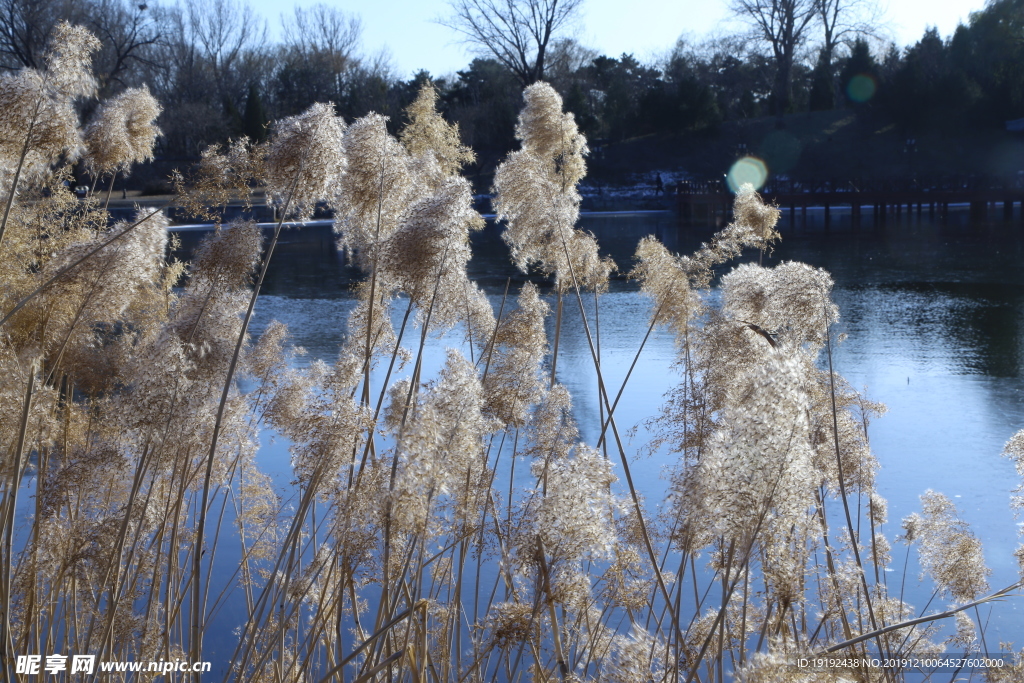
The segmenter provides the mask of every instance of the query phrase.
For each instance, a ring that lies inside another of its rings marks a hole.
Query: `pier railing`
[[[1000,218],[1007,222],[1014,218],[1014,205],[1020,203],[1022,208],[1016,214],[1024,220],[1024,186],[1005,184],[1001,185],[976,179],[950,180],[925,186],[912,181],[893,183],[826,182],[815,184],[788,182],[770,183],[760,190],[766,202],[776,205],[785,212],[780,227],[797,227],[801,221],[805,224],[808,208],[823,208],[825,228],[830,227],[833,209],[848,208],[854,228],[868,220],[877,225],[892,217],[900,218],[904,211],[922,216],[926,211],[931,219],[946,220],[951,205],[965,205],[970,207],[972,219],[982,221]],[[682,181],[676,189],[676,203],[682,224],[716,226],[728,221],[732,203],[732,195],[721,181]]]

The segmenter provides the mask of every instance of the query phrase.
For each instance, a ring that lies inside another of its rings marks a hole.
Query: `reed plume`
[[[146,87],[126,90],[104,103],[88,126],[84,129],[85,163],[94,176],[103,176],[117,172],[127,173],[134,164],[145,163],[152,158],[154,144],[161,131],[154,124],[161,111],[161,107]]]
[[[575,228],[579,213],[580,196],[576,187],[587,171],[584,158],[588,151],[585,139],[578,130],[572,113],[562,113],[562,99],[548,83],[539,82],[525,89],[523,109],[516,127],[516,136],[523,148],[510,154],[494,174],[494,205],[498,220],[507,223],[504,238],[510,247],[513,261],[524,272],[532,265],[536,265],[546,274],[553,275],[558,288],[562,291],[572,288],[574,279],[588,289],[603,288],[614,266],[609,259],[600,259],[594,237]]]
[[[0,248],[0,440],[0,656],[8,679],[17,654],[54,652],[94,653],[105,661],[203,659],[216,632],[228,643],[225,681],[411,680],[722,681],[901,680],[907,672],[853,666],[809,674],[792,665],[795,657],[826,653],[887,657],[986,647],[977,607],[1014,589],[990,592],[981,544],[945,496],[928,491],[899,539],[918,548],[925,577],[955,605],[939,613],[920,615],[886,577],[896,562],[867,429],[884,408],[853,389],[831,366],[838,312],[829,273],[801,263],[762,264],[778,237],[778,212],[747,185],[736,194],[732,222],[690,255],[675,255],[652,237],[641,241],[632,275],[650,303],[649,331],[664,326],[676,341],[678,381],[651,425],[653,444],[635,444],[618,428],[616,411],[630,374],[617,395],[605,380],[597,316],[613,265],[578,223],[586,143],[553,87],[539,82],[527,88],[516,133],[521,145],[497,170],[495,203],[515,266],[551,277],[554,307],[541,284],[526,283],[494,303],[468,276],[473,232],[484,228],[461,170],[474,158],[439,112],[434,88],[421,89],[397,138],[376,113],[345,125],[327,103],[275,124],[265,146],[241,139],[206,150],[194,174],[176,178],[183,210],[212,217],[228,202],[252,203],[254,185],[262,184],[280,219],[267,246],[260,226],[243,220],[213,225],[187,265],[169,258],[168,217],[143,208],[129,221],[113,222],[98,198],[76,199],[64,187],[68,163],[80,152],[95,175],[125,173],[152,154],[158,103],[142,88],[106,101],[83,130],[73,104],[94,91],[87,60],[97,44],[83,29],[62,25],[44,69],[0,77],[0,99],[9,109],[0,157],[7,198]],[[285,217],[304,219],[329,206],[340,243],[363,273],[336,358],[299,367],[285,326],[273,321],[253,339],[248,327]],[[579,410],[556,369],[563,297],[575,295],[598,383],[597,434],[578,425]],[[671,455],[664,501],[634,483],[634,456],[661,446]],[[259,447],[270,434],[288,439],[292,482],[277,482],[261,469]],[[427,360],[432,335],[450,345],[435,374]],[[1021,471],[1023,431],[1009,441],[1004,452]],[[991,680],[1018,680],[1020,653],[1009,667],[987,672]],[[936,619],[955,621],[944,643]]]

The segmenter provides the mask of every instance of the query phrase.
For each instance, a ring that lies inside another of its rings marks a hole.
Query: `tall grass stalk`
[[[672,254],[653,238],[641,240],[630,276],[650,303],[651,316],[614,396],[608,387],[610,357],[601,336],[611,264],[592,235],[577,228],[587,143],[555,90],[543,83],[528,87],[515,135],[520,142],[495,173],[495,206],[512,261],[541,284],[507,285],[496,307],[468,276],[472,231],[483,227],[461,169],[473,156],[436,110],[437,94],[428,85],[410,107],[398,138],[375,113],[345,125],[326,104],[276,123],[265,146],[239,141],[208,150],[173,201],[199,215],[250,197],[253,184],[263,184],[278,219],[265,251],[260,228],[241,222],[219,227],[203,240],[188,267],[168,257],[166,218],[158,208],[112,228],[102,197],[74,198],[62,187],[57,149],[23,145],[65,118],[82,87],[49,90],[34,129],[27,122],[0,152],[11,170],[26,165],[8,195],[0,267],[9,285],[0,292],[0,392],[1,484],[0,649],[8,679],[17,654],[97,654],[103,661],[200,660],[228,648],[216,677],[263,683],[405,681],[447,683],[535,680],[641,682],[802,680],[793,658],[830,652],[893,657],[993,648],[979,607],[1012,596],[1020,583],[992,593],[980,543],[947,497],[926,491],[920,512],[903,519],[904,559],[894,562],[866,424],[883,410],[850,387],[833,368],[832,330],[838,318],[828,273],[800,263],[768,265],[779,213],[748,187],[737,193],[733,221],[691,255]],[[250,340],[254,312],[286,219],[304,219],[322,202],[333,210],[340,245],[364,274],[335,360],[296,365],[284,326],[276,322]],[[126,112],[159,113],[148,92],[132,91],[101,105],[84,132],[73,124],[53,140],[82,140],[94,177],[117,177],[152,152],[152,123],[112,136]],[[655,334],[675,337],[679,380],[634,444],[625,440],[620,411]],[[597,385],[596,434],[587,442],[563,379],[571,323],[566,297],[574,299]],[[288,440],[293,484],[275,484],[259,467],[260,431]],[[653,451],[672,461],[664,500],[646,500],[633,459]],[[912,544],[935,590],[917,609],[904,592]],[[822,674],[822,680],[905,680],[905,671],[856,668]],[[67,84],[87,80],[81,61],[62,67],[50,66]],[[1007,445],[1007,455],[1024,471],[1024,435]],[[439,369],[427,362],[437,336],[448,349]],[[957,632],[945,639],[937,620],[954,619]],[[844,511],[834,529],[826,512],[841,503]],[[885,578],[903,564],[899,590]],[[67,217],[44,230],[39,215]],[[26,506],[20,487],[31,486],[36,500]]]
[[[24,452],[35,383],[35,368],[30,368],[28,375],[28,381],[23,402],[23,408],[14,451],[13,465],[10,480],[5,487],[2,506],[3,540],[2,586],[3,632],[0,636],[0,645],[3,649],[3,662],[10,662],[15,652],[13,645],[14,641],[11,628],[12,582],[13,564],[13,537],[18,497],[21,486]]]
[[[5,202],[3,215],[0,219],[0,249],[2,249],[7,226],[11,211],[21,178],[26,158],[31,148],[32,137],[41,104],[41,96],[35,106],[18,161],[8,194]]]

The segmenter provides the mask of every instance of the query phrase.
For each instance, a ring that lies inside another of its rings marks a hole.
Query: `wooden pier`
[[[848,209],[852,227],[860,227],[866,219],[874,225],[884,224],[890,217],[900,221],[905,211],[908,218],[914,215],[944,222],[952,205],[965,205],[969,208],[972,221],[1000,220],[1008,222],[1014,219],[1014,206],[1018,205],[1017,217],[1024,222],[1024,188],[920,188],[860,190],[851,184],[848,188],[818,188],[804,190],[790,186],[765,187],[760,193],[766,202],[776,205],[784,212],[779,228],[807,228],[807,213],[810,208],[823,210],[825,230],[831,226],[835,209]],[[682,224],[718,227],[730,221],[733,197],[719,182],[706,183],[681,183],[676,196],[678,213]]]

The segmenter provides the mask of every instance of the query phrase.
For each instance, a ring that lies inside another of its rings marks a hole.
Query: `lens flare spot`
[[[727,183],[732,192],[737,192],[742,185],[748,183],[753,185],[755,189],[760,189],[766,181],[768,176],[768,170],[766,165],[762,160],[755,157],[747,156],[736,161],[730,169],[727,175]]]
[[[848,97],[854,102],[863,103],[871,99],[875,94],[877,87],[875,80],[870,75],[858,74],[851,78],[846,89]]]

